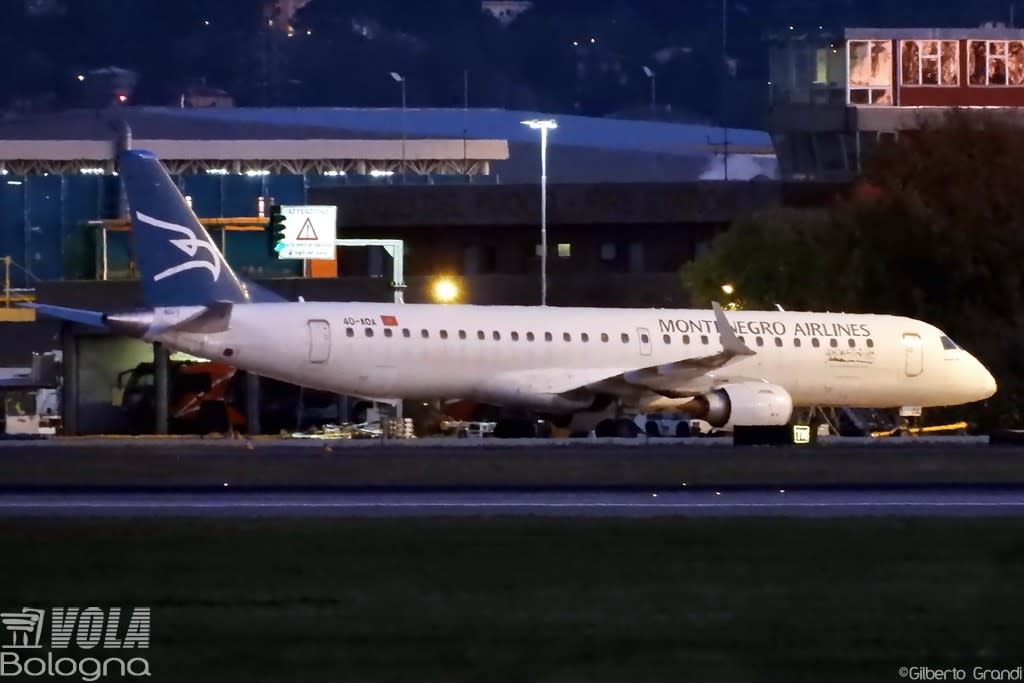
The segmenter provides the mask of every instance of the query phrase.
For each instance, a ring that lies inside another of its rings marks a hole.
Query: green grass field
[[[0,609],[58,605],[147,605],[153,607],[153,646],[149,653],[154,680],[515,681],[897,681],[899,666],[964,666],[1024,663],[1024,520],[921,519],[807,520],[624,520],[487,518],[380,520],[0,520]]]

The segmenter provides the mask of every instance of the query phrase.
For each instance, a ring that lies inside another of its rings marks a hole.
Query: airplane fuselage
[[[466,398],[501,404],[516,403],[517,391],[528,404],[527,394],[556,394],[573,387],[592,386],[622,373],[716,353],[722,349],[713,312],[699,309],[627,309],[308,302],[234,305],[227,331],[212,333],[169,331],[156,337],[173,347],[202,357],[224,361],[259,374],[337,393],[374,398]],[[729,382],[766,382],[783,387],[797,405],[876,407],[953,405],[985,398],[996,390],[991,376],[973,356],[952,344],[937,328],[921,321],[895,316],[771,311],[738,311],[727,314],[732,328],[755,355],[741,357],[680,387],[680,393],[694,395]],[[662,396],[644,398],[646,408],[671,408],[675,404]]]

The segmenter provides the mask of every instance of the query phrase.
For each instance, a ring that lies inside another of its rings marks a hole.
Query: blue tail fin
[[[125,186],[130,211],[137,266],[142,276],[145,304],[150,307],[206,305],[216,302],[246,303],[250,301],[249,293],[227,263],[159,161],[153,154],[143,151],[123,151],[119,158],[120,173]]]

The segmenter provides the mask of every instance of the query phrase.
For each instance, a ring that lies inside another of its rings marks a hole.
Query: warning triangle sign
[[[318,237],[312,223],[311,218],[307,217],[300,230],[296,238],[297,241],[317,241]]]

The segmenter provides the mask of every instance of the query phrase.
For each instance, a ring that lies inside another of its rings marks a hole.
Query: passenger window
[[[350,328],[346,328],[346,336],[348,337],[352,337],[354,336],[354,332],[353,328],[349,327]]]
[[[794,338],[793,343],[794,347],[799,348],[801,345],[801,340],[798,338]]]
[[[671,343],[671,340],[670,335],[664,333],[663,338],[663,343],[667,345]]]
[[[820,347],[820,343],[818,338],[812,338],[812,346],[816,348]]]
[[[589,335],[586,333],[581,333],[580,337],[582,342],[586,343],[589,342]]]
[[[690,344],[690,336],[688,335],[683,335],[682,340],[683,344],[686,345]]]
[[[628,343],[629,341],[629,335],[625,333],[621,333],[621,339],[622,343]]]
[[[838,341],[836,338],[832,338],[831,340],[830,338],[830,345],[833,349],[834,348],[838,347]]]
[[[782,347],[783,345],[783,341],[780,337],[776,337],[774,338],[775,346],[778,347]]]
[[[403,328],[402,333],[403,333],[403,337],[408,338],[411,336],[411,331],[407,328]]]
[[[867,339],[866,342],[866,346],[869,348],[873,348],[874,346],[873,340],[871,339]]]
[[[701,335],[701,343],[706,346],[709,342],[708,336],[706,335]]]
[[[461,340],[465,340],[467,337],[466,331],[464,330],[459,330],[458,335]]]
[[[447,331],[442,329],[439,334],[441,339],[447,339],[448,337],[448,333]]]
[[[368,337],[373,337],[373,329],[368,327],[366,328],[365,329],[365,336]]]
[[[738,341],[741,343],[745,343],[745,337],[743,336],[738,336]]]
[[[528,332],[527,331],[526,336],[527,341],[531,342],[535,340],[535,336],[533,332]]]
[[[571,337],[570,333],[566,332],[564,333],[563,334],[563,339],[566,343],[571,341]]]
[[[848,345],[851,349],[856,347],[856,340],[852,338],[848,338]]]
[[[500,332],[494,330],[492,336],[495,341],[499,341],[501,339]]]
[[[607,333],[601,333],[601,341],[606,343],[609,341],[609,337]]]
[[[385,328],[384,331],[384,336],[390,338],[392,337],[392,329],[390,328]]]
[[[478,329],[477,336],[479,340],[484,340],[486,336],[484,331]]]
[[[647,345],[650,341],[650,337],[646,334],[642,334],[640,338],[642,343]]]
[[[510,333],[511,340],[514,341],[518,341],[519,339],[519,333],[515,331],[514,331]]]
[[[429,338],[429,332],[426,328],[421,330],[421,335],[423,339]]]
[[[764,345],[764,341],[762,337],[758,335],[755,339],[756,346],[761,347],[765,346]]]
[[[545,332],[544,334],[544,338],[546,342],[551,342],[553,338],[552,334],[549,332]]]

